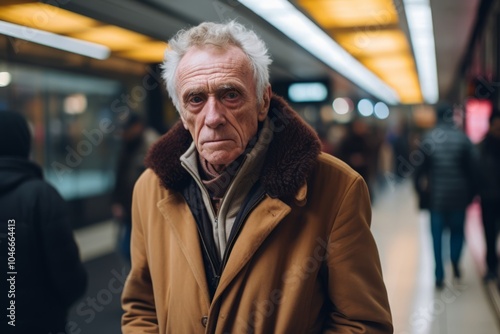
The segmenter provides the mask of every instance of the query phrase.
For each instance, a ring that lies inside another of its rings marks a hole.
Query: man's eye
[[[189,102],[195,104],[201,103],[204,100],[200,97],[198,96],[194,96],[190,98]]]
[[[229,92],[225,95],[225,97],[226,99],[233,100],[239,97],[239,94],[237,92],[233,91]]]

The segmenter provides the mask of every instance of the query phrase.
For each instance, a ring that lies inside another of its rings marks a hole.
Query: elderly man
[[[125,333],[392,333],[391,317],[376,245],[369,229],[371,213],[367,188],[362,178],[344,163],[331,156],[320,153],[320,142],[312,129],[280,98],[272,95],[268,74],[269,57],[264,43],[253,32],[234,22],[226,24],[205,23],[178,34],[169,43],[164,66],[164,75],[169,93],[182,119],[151,148],[146,161],[148,167],[136,184],[133,202],[132,267],[122,297],[125,313],[121,323]]]

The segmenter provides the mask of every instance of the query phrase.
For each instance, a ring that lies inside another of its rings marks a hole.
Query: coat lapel
[[[206,279],[201,247],[198,241],[198,232],[195,220],[186,202],[180,195],[176,194],[168,197],[160,201],[157,205],[164,218],[170,226],[174,235],[177,240],[182,251],[204,296],[207,307],[210,305],[209,291]]]
[[[213,302],[215,303],[219,297],[235,277],[254,255],[263,242],[291,210],[289,206],[280,200],[267,196],[252,212],[247,219],[232,249],[227,263],[224,269],[218,286],[214,296]]]

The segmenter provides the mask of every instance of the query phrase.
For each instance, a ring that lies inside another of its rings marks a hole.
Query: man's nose
[[[208,127],[213,128],[217,128],[217,127],[226,123],[226,120],[222,106],[220,105],[215,97],[210,96],[207,101],[204,107],[206,112],[205,117],[205,123]]]

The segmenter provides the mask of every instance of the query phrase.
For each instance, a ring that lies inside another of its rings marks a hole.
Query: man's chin
[[[233,162],[240,155],[236,154],[229,154],[225,152],[221,154],[216,152],[212,154],[202,155],[205,160],[213,166],[226,166]]]

